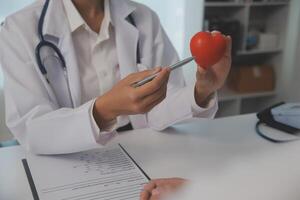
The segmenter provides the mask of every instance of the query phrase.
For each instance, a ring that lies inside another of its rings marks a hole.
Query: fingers
[[[179,178],[170,178],[168,179],[159,179],[153,180],[146,185],[145,185],[143,190],[140,196],[141,196],[141,200],[158,200],[162,197],[166,195],[170,194],[175,191],[176,191],[181,187],[187,182],[187,180]]]
[[[169,192],[165,189],[167,188],[154,188],[149,191],[147,190],[142,191],[140,195],[140,200],[160,200],[162,196],[167,194]]]
[[[145,111],[142,113],[146,113],[150,111],[156,106],[162,102],[165,98],[165,95],[164,95],[162,96],[161,96],[156,100],[152,102],[145,107]]]
[[[217,33],[220,34],[224,35],[223,36],[226,40],[227,44],[226,49],[226,53],[231,52],[232,48],[232,40],[231,36],[222,34],[221,32],[215,30],[210,33],[215,34]]]
[[[221,34],[221,32],[216,30],[214,30],[211,32],[213,35],[219,33],[217,34]]]
[[[151,195],[152,196],[158,196],[162,193],[161,188],[156,188],[152,190]]]
[[[171,179],[165,178],[160,178],[162,179],[158,179],[152,180],[152,182],[155,186],[159,186],[164,185],[164,184],[170,182],[168,181],[174,179],[172,178],[173,179],[169,178]]]
[[[142,101],[142,105],[145,106],[147,106],[151,104],[159,99],[163,98],[163,100],[166,96],[167,90],[167,83],[165,84],[158,89],[158,90],[153,93],[149,95],[144,97]]]
[[[200,66],[197,66],[197,78],[204,77],[202,76],[206,77],[205,76],[208,72],[210,69],[211,68],[205,69]]]
[[[153,181],[150,181],[149,183],[144,186],[143,190],[140,195],[140,200],[150,200],[152,191],[155,189],[156,185]]]
[[[146,96],[148,96],[154,93],[160,89],[163,86],[167,85],[167,84],[169,77],[170,73],[170,69],[168,68],[163,68],[159,73],[157,77],[148,83],[147,83],[144,85],[134,89],[141,95],[140,98],[142,98]]]
[[[227,45],[226,48],[225,56],[231,56],[232,48],[232,38],[230,36],[226,36]]]
[[[145,185],[144,189],[145,189],[149,190],[154,188],[156,187],[168,185],[177,185],[188,181],[188,180],[180,178],[165,178],[161,179],[157,179],[153,180],[149,183],[146,185]]]
[[[136,82],[138,82],[148,77],[161,71],[162,69],[161,67],[157,67],[151,70],[147,70],[131,74],[126,78],[126,80],[130,85]]]
[[[124,93],[125,99],[123,102],[126,106],[122,106],[126,108],[117,112],[128,114],[143,114],[148,112],[154,107],[158,104],[165,99],[166,95],[168,81],[170,73],[170,68],[157,68],[154,70],[149,70],[133,74],[128,76],[127,78],[123,79],[123,82],[118,84],[117,91],[121,91]],[[142,86],[136,88],[132,86],[132,84],[145,78],[153,74],[157,74],[155,73],[159,72],[157,76],[151,81]]]
[[[210,32],[213,34],[222,34],[225,39],[226,41],[226,49],[223,57],[216,65],[225,61],[228,63],[231,63],[232,46],[232,40],[231,36],[227,35],[225,35],[220,32],[215,30],[215,31]],[[199,66],[196,68],[198,69],[197,72],[198,75],[205,76],[206,72],[209,71],[213,70],[213,68],[204,69]]]
[[[155,186],[170,185],[176,185],[181,184],[185,182],[187,182],[187,180],[186,179],[178,178],[167,178],[163,179],[160,179],[152,180],[153,184],[157,185]]]
[[[151,196],[151,193],[149,191],[145,190],[141,192],[140,196],[140,200],[149,200]]]
[[[168,191],[163,188],[154,188],[156,189],[152,190],[151,195],[151,199],[149,200],[160,200],[162,197],[163,196],[168,194]]]
[[[149,183],[145,185],[143,189],[144,191],[148,191],[151,192],[156,186],[155,182],[154,181],[150,181]]]

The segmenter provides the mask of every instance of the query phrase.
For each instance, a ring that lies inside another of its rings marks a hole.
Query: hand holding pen
[[[128,115],[144,114],[149,112],[166,98],[168,81],[171,71],[192,61],[194,58],[190,57],[169,67],[159,68],[152,70],[148,70],[131,74],[118,83],[108,92],[96,100],[93,110],[94,118],[101,129],[103,124],[109,124],[119,116]],[[197,80],[194,89],[194,97],[197,105],[201,107],[206,107],[211,95],[222,86],[227,76],[231,66],[231,38],[224,36],[226,39],[226,51],[220,61],[209,68],[205,70],[198,66],[197,75]]]

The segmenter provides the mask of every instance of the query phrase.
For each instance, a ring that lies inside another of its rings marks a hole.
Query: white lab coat
[[[6,124],[18,140],[28,149],[37,154],[55,154],[76,152],[98,147],[92,128],[90,114],[90,109],[94,99],[82,105],[81,98],[80,76],[68,22],[61,0],[51,0],[44,23],[44,34],[46,38],[58,46],[65,58],[67,65],[69,82],[73,105],[61,107],[58,102],[51,88],[41,73],[36,62],[34,49],[39,42],[37,31],[37,25],[44,2],[39,0],[28,7],[14,14],[6,19],[0,33],[0,47],[1,63],[5,77],[5,82],[4,86],[6,107]],[[110,0],[111,4],[112,22],[116,31],[116,42],[121,78],[125,77],[129,74],[155,66],[165,66],[175,63],[178,59],[176,52],[160,24],[158,17],[148,7],[126,0]],[[192,95],[193,89],[185,86],[182,70],[175,70],[171,75],[168,87],[167,98],[150,112],[144,115],[129,116],[134,128],[141,128],[148,127],[158,130],[162,130],[175,123],[192,117],[191,100],[187,97]],[[204,109],[200,117],[213,117],[217,109],[216,104],[209,109]],[[141,66],[136,64],[137,42],[141,48]],[[125,17],[134,12],[136,27],[127,21]]]

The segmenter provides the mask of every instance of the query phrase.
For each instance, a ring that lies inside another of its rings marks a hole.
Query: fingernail
[[[161,71],[162,68],[160,67],[156,67],[155,69],[154,67],[153,74],[160,72],[158,71]]]
[[[171,68],[169,67],[164,67],[164,70],[168,72],[172,71],[171,70]]]
[[[220,33],[220,31],[214,30],[210,33],[214,34],[217,33]]]

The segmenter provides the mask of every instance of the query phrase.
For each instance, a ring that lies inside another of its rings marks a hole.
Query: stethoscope
[[[38,34],[40,41],[35,50],[35,52],[37,63],[41,72],[45,77],[48,82],[49,82],[48,78],[47,77],[47,71],[45,67],[41,58],[41,49],[45,47],[50,48],[58,57],[62,65],[61,66],[66,73],[67,73],[66,64],[64,57],[58,47],[54,44],[46,40],[45,39],[43,33],[43,29],[45,16],[47,12],[50,0],[46,0],[45,4],[44,4],[40,18],[38,24]]]
[[[40,41],[36,47],[35,50],[35,54],[38,67],[40,71],[49,85],[51,86],[51,80],[49,80],[48,75],[47,69],[43,61],[41,54],[42,54],[42,50],[43,48],[47,48],[52,51],[55,55],[55,59],[59,62],[63,72],[65,80],[59,82],[63,82],[66,83],[66,86],[68,94],[67,94],[63,96],[68,96],[72,105],[73,108],[75,106],[74,105],[71,94],[70,86],[68,78],[68,72],[65,59],[59,48],[56,45],[49,41],[45,39],[43,32],[44,22],[47,11],[49,6],[50,0],[45,0],[45,4],[44,4],[38,24],[38,36]],[[138,41],[136,56],[137,61],[135,62],[140,63],[140,52],[139,43]],[[133,17],[132,14],[127,17],[127,19],[132,25],[136,27],[136,25]],[[53,87],[52,88],[54,91]]]
[[[55,53],[55,57],[59,62],[62,69],[64,73],[65,83],[67,84],[65,88],[68,88],[68,94],[67,94],[73,107],[74,107],[74,104],[72,98],[69,84],[68,75],[65,59],[60,50],[56,45],[51,42],[46,40],[43,33],[44,22],[47,11],[49,6],[50,0],[46,0],[42,10],[40,18],[38,24],[38,36],[40,40],[38,44],[35,49],[35,54],[37,63],[40,71],[49,85],[51,85],[51,83],[47,76],[48,74],[45,66],[41,56],[43,48],[47,48]]]

